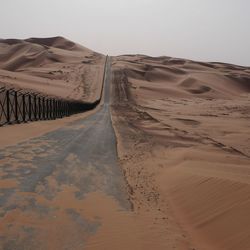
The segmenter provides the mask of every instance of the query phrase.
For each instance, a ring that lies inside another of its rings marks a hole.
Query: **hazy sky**
[[[155,56],[164,55],[207,61],[223,61],[250,66],[250,0],[0,0],[0,38],[9,38],[47,37],[61,35],[99,52],[112,55],[132,53],[141,53]]]

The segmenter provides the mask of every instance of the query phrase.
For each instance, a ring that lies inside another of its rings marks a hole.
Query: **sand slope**
[[[199,249],[248,249],[250,245],[250,220],[248,216],[250,205],[250,135],[250,68],[221,63],[206,63],[166,57],[153,58],[141,55],[128,55],[115,58],[114,66],[114,85],[115,97],[113,107],[113,118],[117,136],[119,153],[130,186],[132,190],[132,198],[136,208],[149,205],[155,208],[159,207],[171,219],[171,210],[180,224],[179,235],[184,234],[187,241],[192,242]],[[177,245],[182,243],[180,238]]]
[[[52,38],[32,38],[24,40],[10,39],[0,40],[0,84],[18,88],[24,88],[28,90],[41,92],[45,94],[52,95],[64,98],[94,102],[100,93],[100,89],[103,73],[104,56],[66,39],[62,37],[54,37]]]

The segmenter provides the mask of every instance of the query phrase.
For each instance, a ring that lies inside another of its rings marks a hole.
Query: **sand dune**
[[[42,93],[69,99],[83,100],[91,102],[96,100],[100,93],[103,72],[104,56],[66,39],[62,37],[54,37],[50,38],[32,38],[24,40],[10,39],[0,40],[0,84],[17,88],[26,89],[30,91],[37,91]]]
[[[131,57],[129,63],[126,56],[125,60],[122,61],[126,63],[126,74],[128,78],[132,78],[134,80],[144,80],[148,82],[152,82],[152,86],[157,83],[162,83],[163,88],[175,88],[176,91],[181,93],[187,97],[200,95],[203,97],[209,97],[213,98],[215,94],[218,97],[230,97],[247,92],[250,92],[250,81],[249,68],[242,67],[219,63],[206,63],[189,61],[189,60],[169,58],[160,58],[154,59],[143,56],[139,56],[133,57],[135,62],[132,62]],[[119,58],[118,60],[118,65],[124,68],[124,66],[119,65]]]
[[[166,217],[171,218],[171,210],[175,215],[181,226],[176,234],[185,235],[185,240],[192,242],[196,249],[213,249],[247,250],[250,245],[250,221],[248,217],[250,206],[249,198],[250,188],[250,129],[249,125],[250,113],[250,68],[222,63],[205,63],[167,57],[154,58],[141,55],[116,57],[114,64],[114,78],[113,89],[115,93],[113,108],[113,118],[118,140],[118,150],[128,182],[132,190],[134,204],[136,209],[140,210],[146,203],[164,212]],[[181,241],[178,240],[176,249],[181,249]],[[152,197],[158,197],[153,202]]]

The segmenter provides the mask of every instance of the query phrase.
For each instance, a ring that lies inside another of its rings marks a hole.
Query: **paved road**
[[[106,70],[104,93],[104,103],[99,111],[85,119],[78,120],[62,128],[44,135],[4,149],[0,151],[0,249],[41,249],[37,246],[36,237],[47,226],[42,224],[49,218],[51,219],[62,216],[57,222],[62,228],[70,225],[69,218],[81,225],[81,231],[88,233],[94,232],[98,228],[98,224],[85,221],[79,217],[79,213],[64,205],[64,201],[68,204],[73,203],[73,200],[82,200],[88,193],[100,191],[116,199],[124,209],[129,208],[125,189],[125,185],[122,173],[117,163],[116,141],[111,121],[109,103],[110,96],[111,64],[110,59],[108,59]],[[69,219],[65,217],[65,213],[58,213],[66,207]],[[74,249],[73,244],[62,249]],[[53,226],[50,219],[49,223]]]

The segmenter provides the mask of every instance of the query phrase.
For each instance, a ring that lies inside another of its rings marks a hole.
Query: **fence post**
[[[42,114],[43,112],[43,120],[45,120],[45,97],[43,97],[42,102],[43,110]]]
[[[61,118],[61,100],[59,100],[58,103],[58,117]]]
[[[26,110],[25,106],[26,108],[25,99],[25,94],[22,94],[22,99],[23,103],[22,112],[23,112],[22,116],[23,122],[26,122]]]
[[[63,101],[61,99],[61,106],[60,104],[61,112],[61,119],[63,116]]]
[[[49,120],[49,100],[47,98],[46,102],[46,106],[47,110],[46,109],[47,113],[46,111],[47,115],[47,120]]]
[[[47,120],[48,118],[47,109],[48,111],[47,106],[47,100],[45,96],[44,101],[44,115],[45,113],[44,117],[46,117],[43,119]]]
[[[41,100],[39,95],[38,100],[38,119],[41,120]]]
[[[6,91],[6,95],[7,109],[7,118],[6,116],[7,123],[10,123],[10,103],[9,90]]]
[[[63,101],[62,104],[62,115],[64,118],[65,114],[65,101]]]
[[[65,111],[67,117],[68,115],[68,102],[65,102],[65,106],[66,112]]]
[[[50,110],[50,119],[52,120],[53,119],[53,115],[52,104],[52,99],[49,100]]]
[[[61,100],[59,100],[58,104],[59,118],[61,118]]]
[[[34,95],[34,119],[36,122],[37,118],[37,105],[36,101],[37,101],[36,95]]]
[[[50,99],[50,119],[53,119],[53,112],[52,99]]]
[[[56,117],[57,119],[59,115],[58,114],[58,100],[56,100]]]
[[[55,114],[54,107],[53,103],[54,105],[53,101],[55,100],[51,99],[51,103],[52,117],[51,117],[53,121],[54,119],[54,112]]]
[[[32,113],[32,109],[31,104],[32,106],[31,101],[31,96],[29,93],[28,97],[29,109],[29,119],[31,122]]]
[[[51,110],[50,103],[50,99],[48,99],[48,118],[50,121],[51,117]]]
[[[61,99],[61,119],[63,116],[63,101]]]
[[[71,116],[72,114],[72,103],[69,104],[69,110]]]
[[[51,99],[49,99],[49,118],[51,121],[51,112],[52,114],[51,109]]]
[[[50,99],[48,99],[48,120],[52,119],[51,118],[51,112],[50,103]]]
[[[17,91],[13,92],[15,93],[14,99],[15,101],[15,117],[16,123],[20,122],[18,120],[18,102]]]

